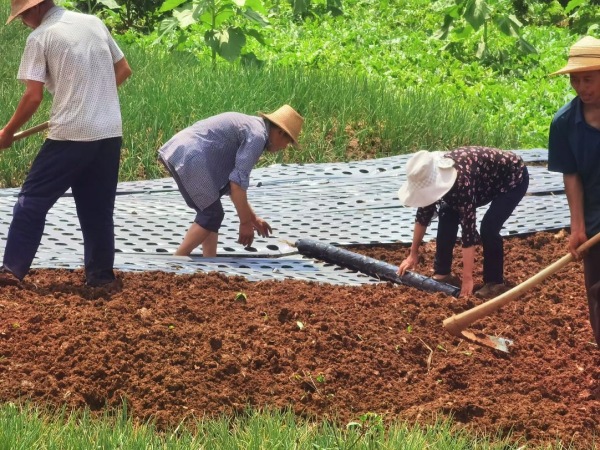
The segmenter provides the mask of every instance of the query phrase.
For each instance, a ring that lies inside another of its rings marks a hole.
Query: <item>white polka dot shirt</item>
[[[202,210],[218,200],[221,193],[229,193],[228,186],[230,180],[246,190],[249,185],[250,173],[268,144],[268,122],[257,116],[251,116],[235,112],[227,112],[199,121],[176,134],[159,150],[159,154],[176,172],[185,189],[197,207]]]
[[[95,16],[68,11],[60,7],[53,7],[46,14],[40,26],[33,30],[28,37],[18,73],[18,79],[23,81],[30,80],[43,82],[53,98],[50,120],[49,138],[57,140],[90,141],[122,136],[121,116],[114,69],[114,64],[123,58],[123,54],[100,19]]]

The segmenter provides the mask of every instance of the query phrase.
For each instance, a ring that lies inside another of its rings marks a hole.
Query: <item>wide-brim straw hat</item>
[[[455,169],[453,160],[445,157],[443,152],[429,152],[425,150],[421,150],[413,155],[408,161],[406,165],[407,180],[398,191],[398,196],[400,200],[404,205],[412,207],[424,207],[433,204],[444,196],[453,186],[457,177],[457,170]]]
[[[304,120],[304,118],[289,105],[286,104],[270,114],[259,112],[260,116],[265,118],[276,125],[287,133],[293,141],[293,145],[297,147],[299,145],[298,140]]]
[[[27,10],[43,2],[45,0],[11,0],[11,12],[6,24],[7,25],[18,16]]]
[[[559,70],[550,75],[553,75],[600,70],[600,39],[595,38],[590,36],[586,36],[574,44],[570,49],[567,65]]]

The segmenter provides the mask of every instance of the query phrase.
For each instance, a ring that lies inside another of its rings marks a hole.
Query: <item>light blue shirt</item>
[[[159,154],[175,171],[187,192],[196,206],[202,210],[218,200],[223,193],[229,194],[229,181],[236,183],[247,191],[251,171],[266,148],[268,141],[268,122],[257,116],[251,116],[235,112],[226,112],[197,122],[191,126],[179,132],[159,149]]]

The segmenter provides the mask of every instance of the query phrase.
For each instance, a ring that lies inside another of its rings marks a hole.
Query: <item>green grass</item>
[[[474,63],[462,64],[439,55],[437,50],[415,42],[423,37],[423,30],[417,30],[405,39],[404,64],[392,63],[393,52],[398,50],[397,44],[383,45],[378,53],[356,47],[354,52],[365,57],[365,62],[377,67],[388,65],[388,71],[352,70],[341,56],[330,49],[343,42],[322,43],[328,27],[320,27],[308,22],[303,29],[307,43],[297,57],[298,66],[288,63],[291,49],[274,36],[271,51],[279,50],[272,63],[261,69],[220,62],[214,69],[208,60],[196,58],[193,53],[171,52],[127,39],[121,44],[135,73],[120,90],[124,125],[124,144],[120,177],[121,181],[156,178],[166,175],[156,161],[156,150],[174,133],[202,118],[225,111],[238,111],[250,114],[272,110],[284,103],[291,103],[306,119],[301,139],[304,149],[262,159],[262,165],[278,162],[325,162],[355,160],[413,152],[420,149],[448,149],[463,145],[487,145],[506,149],[543,146],[551,113],[565,99],[539,80],[533,81],[520,78],[499,77],[488,69]],[[17,105],[23,88],[15,79],[24,43],[29,30],[17,21],[9,26],[0,28],[4,64],[0,69],[0,95],[4,106],[0,112],[0,124],[7,121]],[[0,187],[15,187],[21,184],[42,140],[40,135],[17,143],[0,157]],[[304,55],[313,50],[314,42],[321,42],[323,61],[330,61],[331,67],[306,63]],[[28,126],[47,120],[51,101],[49,97]],[[526,82],[549,93],[538,100],[531,97],[531,87],[523,88]],[[299,38],[287,28],[298,26],[291,23],[281,31],[290,31],[290,46]],[[367,36],[353,36],[368,46],[376,45]],[[546,115],[535,121],[529,118],[541,112]],[[341,28],[338,39],[351,33]],[[419,48],[426,52],[417,56]]]
[[[48,449],[74,450],[105,449],[136,449],[143,450],[160,449],[251,450],[301,449],[322,450],[331,449],[364,450],[368,449],[411,450],[464,450],[470,449],[493,450],[503,450],[531,448],[498,436],[471,435],[464,430],[455,429],[449,421],[441,421],[429,426],[422,426],[394,423],[385,426],[381,416],[368,414],[343,426],[297,418],[289,411],[281,412],[275,411],[249,412],[233,417],[222,417],[215,419],[197,419],[190,417],[175,428],[160,430],[152,423],[141,423],[128,417],[126,405],[121,409],[94,416],[87,411],[43,410],[29,404],[20,406],[11,403],[0,406],[0,448],[13,450]],[[538,448],[555,449],[565,449],[569,447],[557,441],[554,445]]]
[[[188,54],[166,54],[156,49],[140,49],[132,45],[123,47],[135,73],[120,91],[124,125],[124,141],[120,180],[152,179],[164,175],[156,161],[156,150],[177,131],[202,118],[225,111],[238,111],[250,114],[273,110],[285,103],[291,103],[306,119],[301,139],[304,150],[264,159],[261,164],[276,162],[326,162],[384,156],[415,151],[424,148],[442,149],[461,145],[485,143],[506,148],[514,147],[517,143],[505,129],[480,127],[482,112],[445,96],[442,89],[427,90],[410,88],[400,94],[387,88],[382,81],[368,81],[364,76],[352,76],[315,70],[273,67],[262,70],[222,64],[214,68]],[[17,143],[0,161],[0,184],[5,187],[20,185],[41,140],[39,136]],[[15,45],[5,66],[0,91],[6,106],[0,113],[0,122],[6,121],[18,102],[21,88],[14,79],[19,59],[19,45]],[[28,126],[47,120],[49,98]],[[2,31],[0,35],[13,33],[18,41],[23,35],[14,27],[10,32]],[[352,153],[347,153],[351,140],[355,143]]]

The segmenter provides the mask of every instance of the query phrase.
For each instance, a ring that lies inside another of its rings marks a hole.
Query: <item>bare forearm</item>
[[[241,224],[249,223],[253,221],[255,215],[247,199],[247,195],[245,190],[240,186],[234,182],[230,182],[231,192],[230,196],[238,214]]]
[[[413,234],[413,238],[410,251],[412,255],[418,255],[420,246],[422,242],[427,229],[427,227],[415,221],[415,224]]]
[[[462,257],[463,261],[462,278],[464,280],[472,280],[473,278],[474,263],[475,255],[475,246],[470,246],[472,247],[467,247],[462,249]]]
[[[12,117],[4,128],[5,132],[12,134],[16,133],[24,124],[30,120],[39,107],[43,99],[43,94],[30,89],[26,89]]]

